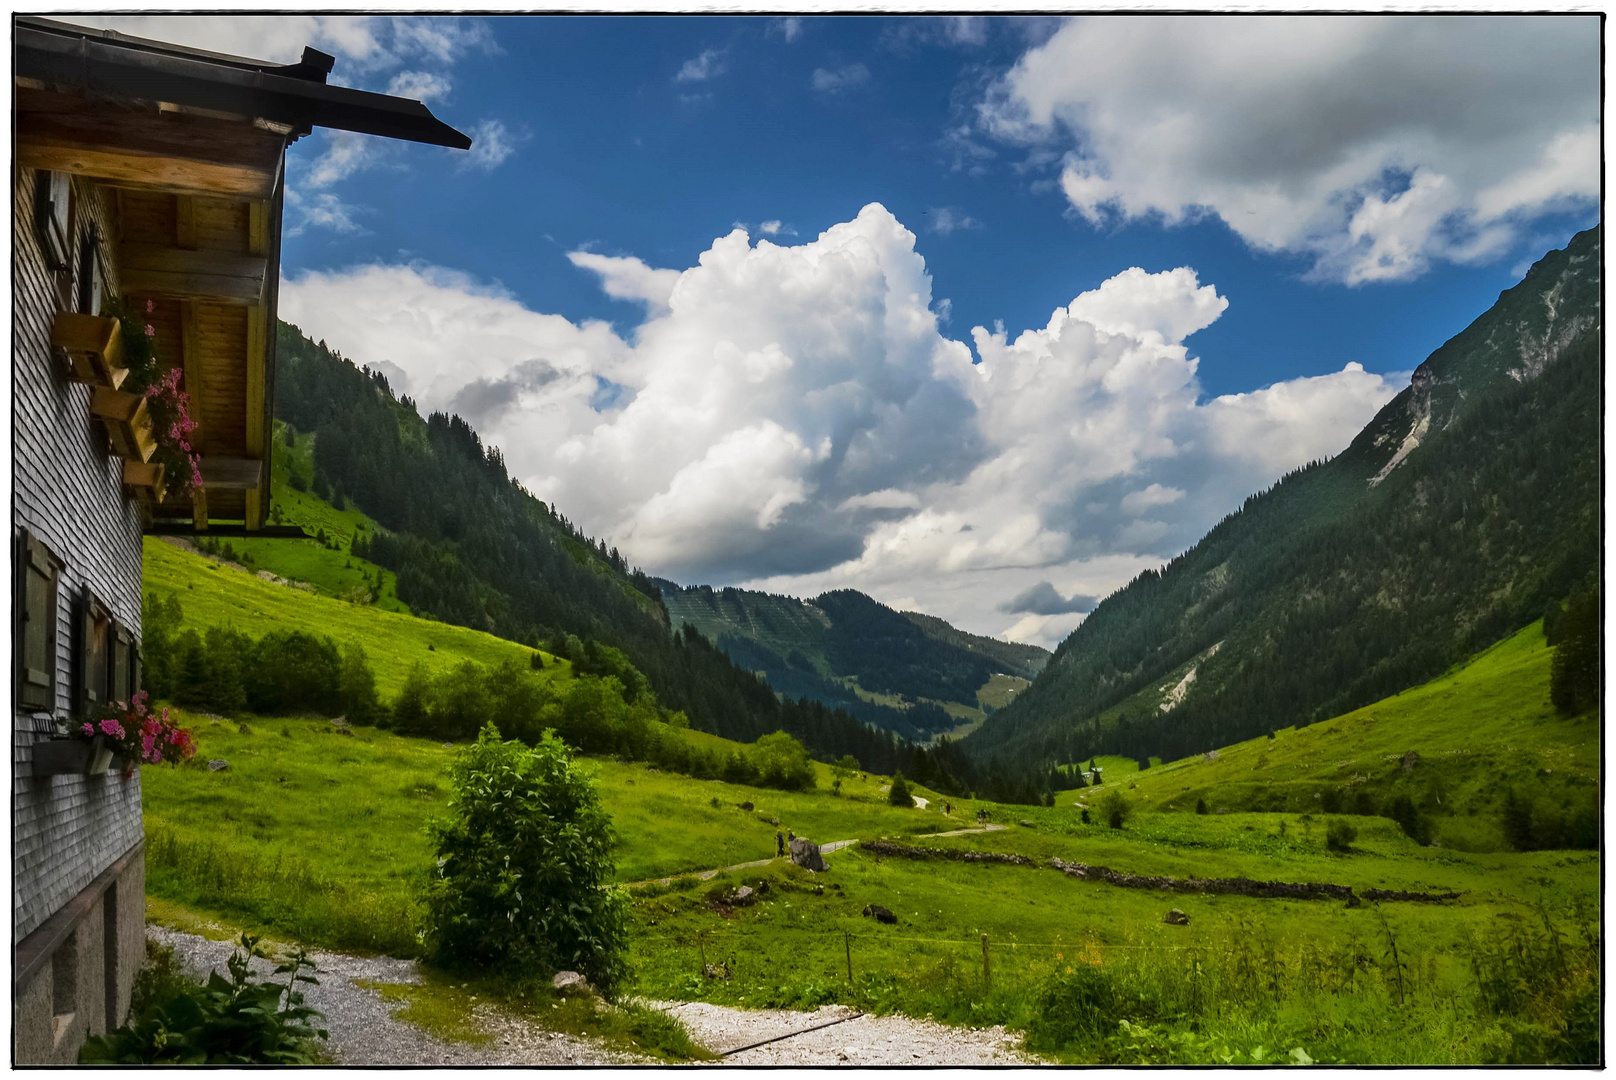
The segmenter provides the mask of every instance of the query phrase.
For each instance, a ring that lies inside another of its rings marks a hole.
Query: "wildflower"
[[[95,734],[95,728],[93,724],[87,722],[82,725],[81,730],[86,737],[93,737]]]
[[[149,298],[146,304],[146,313],[151,314],[154,309],[154,302]]]
[[[153,337],[155,333],[154,328],[151,324],[146,324],[144,328],[146,337]]]

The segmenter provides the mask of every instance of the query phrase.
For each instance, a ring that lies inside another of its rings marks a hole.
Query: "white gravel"
[[[1034,1064],[1038,1061],[1020,1049],[1020,1038],[1000,1027],[962,1028],[907,1017],[860,1015],[844,1005],[825,1006],[811,1013],[791,1010],[739,1010],[705,1003],[647,1002],[681,1019],[698,1042],[720,1054],[780,1036],[788,1037],[721,1058],[721,1064],[748,1066],[972,1066]]]
[[[681,1019],[698,1043],[719,1054],[779,1036],[787,1038],[719,1059],[716,1063],[749,1066],[913,1065],[918,1066],[971,1066],[1032,1064],[1039,1060],[1020,1050],[1020,1039],[1000,1027],[970,1029],[899,1016],[860,1016],[845,1006],[825,1006],[813,1012],[786,1010],[741,1010],[699,1002],[645,1001]],[[355,980],[408,985],[421,981],[415,962],[384,957],[366,958],[317,951],[310,954],[318,965],[320,985],[304,987],[307,1003],[325,1014],[323,1025],[331,1035],[325,1052],[342,1065],[610,1065],[655,1064],[647,1058],[611,1050],[593,1040],[550,1031],[484,1003],[474,1008],[472,1016],[493,1041],[485,1046],[443,1041],[392,1015],[402,1006],[384,1001],[378,992],[356,985]],[[148,938],[173,948],[189,972],[203,978],[213,969],[223,974],[233,944],[158,926],[147,926]],[[266,977],[272,972],[272,962],[257,960],[253,969]],[[804,1030],[836,1020],[845,1021],[814,1031]]]

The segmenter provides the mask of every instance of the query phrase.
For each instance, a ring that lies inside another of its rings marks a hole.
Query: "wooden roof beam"
[[[269,262],[265,257],[207,250],[198,251],[157,245],[125,243],[118,248],[121,285],[127,294],[222,301],[247,305],[258,305],[263,297]]]
[[[18,85],[16,89],[16,157],[21,166],[86,175],[113,186],[265,200],[274,193],[288,136],[252,123],[179,113],[157,107],[113,107],[69,94],[53,94]]]

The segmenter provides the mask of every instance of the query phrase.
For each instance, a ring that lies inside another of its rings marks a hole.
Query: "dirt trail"
[[[323,1012],[330,1038],[325,1051],[341,1065],[425,1065],[448,1066],[531,1065],[551,1066],[660,1064],[647,1058],[613,1050],[592,1039],[547,1031],[531,1020],[506,1013],[489,1004],[475,1007],[472,1018],[490,1038],[485,1046],[442,1040],[393,1015],[400,1007],[356,982],[417,984],[421,979],[414,961],[314,952],[320,985],[305,988],[307,1003]],[[1019,1039],[1000,1028],[960,1028],[898,1016],[863,1016],[843,1006],[828,1006],[811,1013],[789,1010],[741,1010],[702,1003],[646,1001],[683,1021],[697,1042],[721,1056],[715,1063],[745,1065],[1002,1065],[1037,1061],[1019,1052]],[[233,945],[162,927],[148,926],[149,938],[174,948],[190,973],[203,977],[214,968],[223,973]],[[253,969],[266,977],[273,970],[270,962],[258,960]]]

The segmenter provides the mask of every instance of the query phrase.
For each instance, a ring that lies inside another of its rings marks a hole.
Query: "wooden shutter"
[[[75,616],[74,712],[83,718],[108,702],[108,680],[110,643],[112,620],[106,607],[86,588],[81,592]]]
[[[16,700],[19,708],[46,712],[54,708],[56,657],[57,586],[61,564],[41,542],[24,530],[19,539],[18,625],[15,637],[16,665]]]
[[[108,669],[107,692],[110,700],[118,702],[128,702],[133,692],[133,634],[125,627],[114,620],[111,630],[111,644]]]

